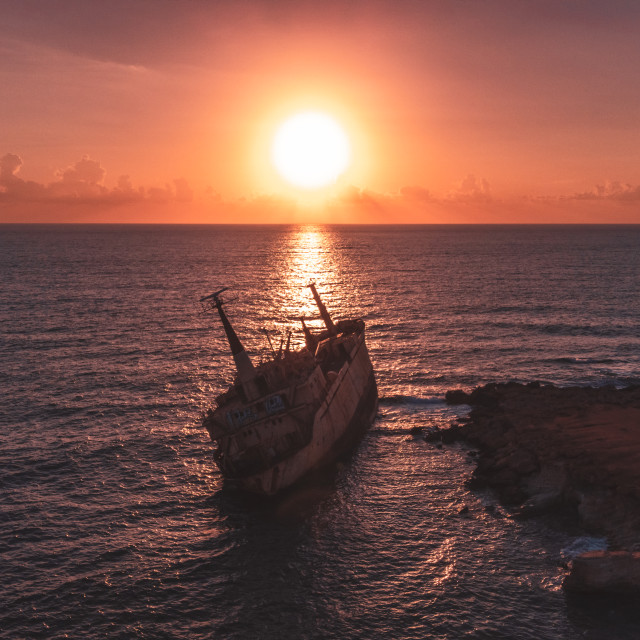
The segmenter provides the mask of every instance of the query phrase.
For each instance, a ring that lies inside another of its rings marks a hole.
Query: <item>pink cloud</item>
[[[465,202],[487,202],[492,200],[489,182],[483,178],[477,178],[472,174],[468,174],[457,186],[457,187],[448,194],[448,198],[453,200]]]
[[[128,175],[123,175],[118,178],[116,187],[109,189],[102,184],[107,172],[99,162],[86,156],[68,167],[55,172],[56,180],[46,185],[24,180],[17,175],[24,164],[22,160],[17,154],[7,153],[0,160],[0,202],[83,201],[108,204],[120,204],[145,200],[157,202],[189,202],[193,200],[193,191],[185,178],[175,178],[172,185],[167,184],[163,187],[134,188]]]
[[[631,202],[635,202],[640,201],[640,186],[634,186],[630,184],[617,181],[608,181],[601,185],[596,185],[592,191],[575,194],[572,198],[578,200],[613,200]]]

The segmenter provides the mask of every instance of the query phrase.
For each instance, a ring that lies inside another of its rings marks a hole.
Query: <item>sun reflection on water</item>
[[[311,329],[319,329],[323,327],[312,295],[307,285],[312,282],[316,283],[320,294],[332,315],[336,312],[340,305],[335,288],[336,276],[340,273],[338,256],[333,240],[333,234],[323,227],[298,227],[285,237],[284,260],[281,266],[281,285],[278,291],[276,303],[279,305],[281,322],[276,323],[278,330],[283,332],[292,327],[299,328],[301,316]],[[303,340],[296,330],[291,340],[294,345]]]

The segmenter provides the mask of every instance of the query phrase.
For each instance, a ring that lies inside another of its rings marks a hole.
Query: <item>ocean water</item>
[[[417,425],[427,430],[449,423],[465,412],[443,404],[444,391],[493,381],[540,380],[563,385],[623,385],[640,382],[640,226],[379,226],[361,227],[249,226],[7,226],[0,226],[0,559],[0,638],[407,638],[628,639],[640,637],[640,616],[620,603],[568,599],[562,590],[563,562],[573,550],[606,544],[548,521],[516,521],[487,493],[468,492],[462,484],[473,468],[464,446],[437,449],[409,431]],[[292,341],[302,343],[298,317],[313,317],[311,327],[320,327],[307,283],[313,279],[333,317],[363,317],[380,392],[379,416],[351,458],[278,501],[247,497],[226,487],[213,463],[211,442],[200,424],[200,413],[232,377],[232,361],[216,318],[201,311],[198,298],[228,285],[228,314],[256,361],[269,352],[262,329],[268,329],[276,346],[288,328],[296,328]]]

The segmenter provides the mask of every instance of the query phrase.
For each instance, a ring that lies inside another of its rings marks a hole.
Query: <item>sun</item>
[[[296,187],[309,190],[325,187],[335,182],[348,168],[351,162],[351,150],[349,140],[343,129],[335,119],[322,112],[308,111],[295,114],[284,121],[277,130],[273,139],[271,150],[271,159],[280,176]]]

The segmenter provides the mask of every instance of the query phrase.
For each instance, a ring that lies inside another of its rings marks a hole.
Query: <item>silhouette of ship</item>
[[[290,350],[290,333],[285,349],[272,350],[272,358],[255,367],[226,315],[221,296],[227,287],[200,299],[209,310],[217,310],[225,330],[237,370],[234,382],[228,390],[216,398],[215,406],[206,411],[203,423],[216,447],[214,458],[224,477],[238,482],[241,487],[251,492],[272,495],[292,485],[309,473],[330,464],[355,446],[373,421],[377,407],[377,387],[371,362],[365,343],[365,323],[360,319],[349,319],[333,322],[313,283],[310,288],[326,328],[321,333],[312,333],[301,317],[306,346],[298,350]]]

